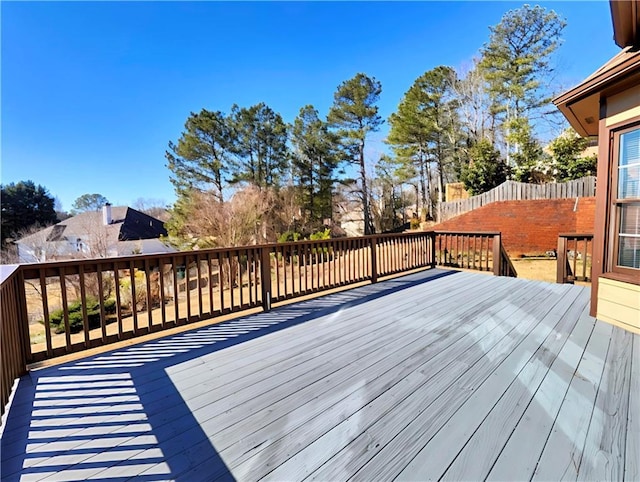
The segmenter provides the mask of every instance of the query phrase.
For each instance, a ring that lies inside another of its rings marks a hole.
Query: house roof
[[[87,235],[94,233],[100,228],[104,229],[107,244],[114,244],[120,241],[127,241],[159,238],[162,235],[166,236],[167,232],[162,221],[134,209],[125,206],[111,207],[112,223],[104,225],[102,211],[90,211],[81,213],[29,236],[19,239],[19,243],[42,240],[44,236],[47,241],[51,242],[68,240],[72,242],[78,239],[86,239]]]
[[[598,134],[598,121],[600,117],[600,99],[602,94],[613,93],[614,89],[640,84],[640,39],[639,35],[640,15],[640,0],[610,0],[610,4],[614,34],[616,44],[625,48],[579,84],[554,99],[553,102],[567,119],[573,128],[582,136],[593,136]]]
[[[601,93],[616,87],[627,84],[632,85],[637,84],[640,78],[640,48],[631,46],[624,49],[581,83],[557,97],[553,101],[575,130],[582,136],[592,136],[598,134],[598,127],[600,100]]]
[[[614,33],[614,41],[619,47],[636,46],[640,45],[640,0],[612,0],[610,4]]]

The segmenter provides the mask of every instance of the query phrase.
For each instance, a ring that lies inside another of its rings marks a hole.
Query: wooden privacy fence
[[[25,372],[28,364],[235,312],[259,308],[269,311],[272,303],[365,281],[376,282],[380,277],[438,264],[490,271],[497,275],[516,275],[501,245],[499,233],[474,233],[416,232],[314,241],[306,241],[150,255],[65,261],[20,265],[3,280],[1,286],[2,304],[1,315],[2,391],[0,405],[3,411],[15,379]]]
[[[439,223],[473,210],[490,203],[501,201],[546,199],[556,199],[595,196],[596,176],[589,176],[563,183],[531,184],[512,181],[507,181],[487,192],[462,200],[439,203],[437,213]]]
[[[593,234],[574,234],[559,234],[557,252],[557,274],[556,279],[557,283],[574,283],[575,281],[586,282],[591,282],[592,257],[593,251]]]

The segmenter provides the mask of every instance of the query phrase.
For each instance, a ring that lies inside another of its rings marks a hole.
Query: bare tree
[[[483,139],[488,139],[492,144],[496,142],[496,121],[495,114],[492,115],[492,101],[488,92],[488,84],[478,59],[474,59],[472,65],[466,65],[457,70],[458,80],[451,85],[458,100],[457,107],[459,111],[463,130],[467,137],[467,145],[471,146]]]
[[[167,204],[164,199],[146,198],[137,198],[133,203],[132,207],[137,210],[162,221],[167,221],[169,218],[169,212],[167,208]]]

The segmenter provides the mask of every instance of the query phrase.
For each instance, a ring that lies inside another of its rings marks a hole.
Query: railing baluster
[[[103,344],[106,344],[107,335],[106,330],[106,319],[104,306],[103,285],[102,268],[102,264],[98,263],[96,266],[96,273],[97,281],[98,297],[99,307],[100,321],[101,339]]]
[[[234,277],[235,266],[233,252],[232,250],[229,254],[229,282],[230,304],[230,308],[232,312],[235,306],[235,298],[234,294],[235,288],[235,275]]]
[[[52,357],[53,352],[52,349],[52,345],[51,330],[49,312],[45,273],[46,272],[42,271],[40,273],[41,299],[42,297],[43,314],[45,329],[46,352],[48,357]]]
[[[172,263],[173,301],[174,305],[174,326],[177,326],[179,322],[179,304],[178,300],[179,296],[179,286],[178,281],[177,258],[174,256],[171,257]]]
[[[151,289],[151,278],[150,273],[149,260],[145,258],[144,267],[145,274],[146,296],[146,303],[148,323],[148,329],[150,333],[152,326],[152,317],[153,303]]]
[[[184,259],[185,263],[185,289],[186,311],[187,311],[186,316],[186,321],[188,324],[191,320],[192,315],[191,304],[190,276],[191,272],[189,260],[190,260],[190,256],[186,255]]]
[[[71,345],[71,338],[69,316],[69,309],[67,292],[64,268],[60,267],[58,271],[60,289],[62,302],[63,316],[64,327],[65,333],[65,337],[66,351],[69,352]]]
[[[587,276],[586,274],[586,270],[588,255],[588,251],[587,247],[588,245],[588,241],[585,237],[584,242],[584,246],[582,258],[582,280],[586,280]]]
[[[137,309],[137,299],[135,273],[135,266],[133,260],[129,264],[129,273],[131,296],[131,309],[133,320],[133,331],[136,336],[139,332],[138,322]]]
[[[122,307],[120,288],[119,269],[117,261],[114,265],[114,284],[116,300],[116,313],[118,328],[118,339],[122,341],[123,337]],[[84,274],[81,265],[81,277],[80,275],[81,282],[81,286],[85,285],[84,284]],[[89,334],[88,331],[85,331],[85,343],[88,347]]]
[[[213,275],[212,258],[211,253],[207,253],[206,257],[207,267],[208,284],[209,302],[209,313],[212,317],[214,313],[214,302],[213,279]]]
[[[220,303],[220,308],[219,313],[222,314],[226,312],[225,303],[225,298],[224,293],[225,285],[224,266],[227,261],[223,258],[223,254],[219,253],[217,254],[218,266],[218,283]]]
[[[242,273],[242,265],[243,267],[241,251],[239,250],[237,253],[237,281],[239,293],[239,306],[242,307],[244,306],[244,299]]]
[[[196,269],[197,281],[198,303],[198,316],[199,320],[202,316],[204,311],[203,309],[202,288],[202,278],[201,259],[200,254],[196,254]]]

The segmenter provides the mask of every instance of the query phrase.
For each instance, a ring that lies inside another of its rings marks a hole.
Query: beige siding
[[[640,115],[640,86],[636,86],[622,93],[607,98],[607,114],[606,125],[609,126],[616,124]]]
[[[640,333],[640,286],[600,277],[599,279],[598,294],[598,303],[597,318],[621,327],[636,333]]]

